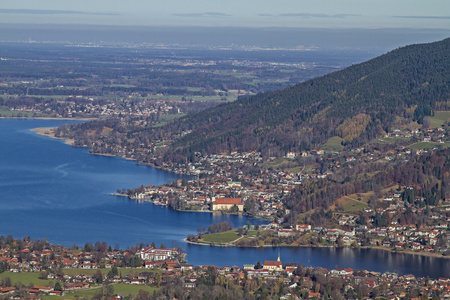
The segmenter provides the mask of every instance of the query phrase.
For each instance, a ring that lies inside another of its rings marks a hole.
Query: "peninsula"
[[[45,136],[52,138],[59,138],[55,136],[55,132],[57,129],[57,127],[43,127],[39,128],[30,129],[37,134]],[[74,144],[74,139],[67,139],[61,138],[59,139],[64,139],[65,144],[73,146]]]

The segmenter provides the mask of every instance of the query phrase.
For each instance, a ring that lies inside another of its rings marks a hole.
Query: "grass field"
[[[257,236],[258,232],[262,232],[258,230],[249,230],[247,236],[251,237],[253,236]]]
[[[224,243],[228,243],[235,240],[240,237],[237,233],[235,229],[230,231],[222,232],[223,233],[218,233],[203,235],[203,237],[202,237],[204,241],[211,242],[219,244]]]
[[[288,158],[275,158],[277,159],[267,161],[263,163],[266,167],[271,168],[282,170],[291,170],[291,172],[295,172],[290,169],[292,169],[298,167],[298,162],[297,164],[296,160]],[[304,168],[302,167],[301,167],[302,169]]]
[[[298,173],[300,172],[305,168],[301,167],[293,167],[295,168],[290,168],[285,170],[288,171],[292,173]]]
[[[176,114],[166,115],[160,116],[160,118],[161,122],[157,123],[154,125],[152,126],[155,128],[163,126],[169,121],[173,120],[174,119],[180,118],[186,115],[187,114],[181,113],[183,114]]]
[[[153,292],[158,290],[158,288],[140,285],[120,284],[115,284],[114,287],[115,294],[116,293],[120,291],[120,293],[124,293],[126,295],[130,294],[135,295],[137,295],[139,291],[140,290],[149,291],[147,292],[153,293]]]
[[[233,95],[227,97],[225,96],[194,96],[172,95],[151,95],[145,98],[147,98],[157,100],[182,101],[183,97],[186,99],[194,101],[198,101],[217,102],[223,102],[222,98],[226,98],[225,102],[230,102],[234,101],[238,98],[237,97]],[[141,98],[139,97],[132,97],[135,98]]]
[[[433,117],[430,117],[431,125],[432,129],[433,128],[441,127],[444,123],[448,123],[450,119],[450,111],[436,111]]]
[[[87,275],[89,276],[93,275],[99,271],[97,270],[101,270],[102,274],[106,274],[112,269],[80,269],[74,268],[76,269],[63,269],[63,273],[68,275],[75,276],[81,274]],[[120,273],[124,276],[129,274],[131,272],[137,273],[145,271],[141,269],[123,268],[118,268],[119,273]],[[149,270],[145,270],[146,273]]]
[[[13,284],[19,282],[23,283],[25,285],[32,283],[36,285],[48,285],[49,282],[53,281],[48,279],[43,280],[38,278],[40,273],[38,272],[25,272],[17,273],[9,272],[5,272],[0,274],[0,279],[7,277],[9,277]],[[95,274],[100,270],[103,274],[107,274],[111,269],[63,269],[63,273],[71,276],[75,276],[81,274],[88,275],[86,276],[91,276]],[[153,270],[142,269],[122,268],[118,268],[119,273],[123,276],[127,275],[131,272],[135,273],[134,274],[142,272],[157,272]]]
[[[185,113],[180,113],[182,114],[176,114],[164,115],[160,116],[160,120],[167,121],[169,121],[175,119],[180,118],[186,115]]]
[[[292,161],[291,159],[283,158],[276,158],[276,159],[269,161],[264,162],[264,164],[270,167],[276,168],[282,165],[285,165]]]
[[[398,141],[407,141],[411,139],[412,138],[406,137],[386,137],[384,138],[378,139],[378,142],[386,144],[387,143],[394,143]]]
[[[42,286],[49,286],[49,282],[52,287],[55,283],[51,280],[46,279],[44,280],[38,278],[40,273],[38,272],[24,272],[18,273],[8,272],[4,272],[0,274],[0,279],[2,279],[8,277],[11,279],[12,284],[15,284],[20,282],[23,284],[27,286],[31,284]]]
[[[335,137],[330,138],[326,143],[321,146],[321,149],[327,151],[334,151],[339,152],[343,150],[344,148],[345,147],[341,145],[341,143],[343,139],[339,137],[335,136]]]
[[[23,272],[19,273],[5,272],[0,274],[0,280],[9,276],[13,285],[19,283],[19,282],[26,286],[32,285],[37,286],[54,286],[55,281],[48,279],[43,280],[38,278],[40,274],[39,272]],[[137,295],[141,289],[148,292],[153,293],[157,288],[141,285],[119,284],[113,284],[114,293],[122,293],[126,295]],[[100,287],[95,287],[91,289],[73,292],[69,292],[63,299],[76,299],[80,296],[84,297],[85,296],[91,299]],[[87,270],[81,269],[63,269],[64,274],[73,276],[81,274],[84,274],[89,276],[95,274],[99,270],[91,269]],[[132,272],[135,274],[142,272],[158,272],[154,270],[123,268],[119,268],[118,271],[123,276],[127,275]],[[42,299],[62,299],[58,296],[43,296]],[[102,274],[106,274],[111,269],[101,269]]]
[[[29,97],[42,98],[46,99],[61,100],[62,100],[66,99],[71,96],[65,95],[30,95],[30,94],[26,96]],[[13,95],[8,95],[8,97],[15,98],[23,97],[23,95],[19,95],[15,94]]]
[[[341,197],[343,198],[339,199],[339,203],[343,206],[345,212],[354,212],[363,210],[367,205],[363,200],[359,201],[356,197]]]
[[[95,294],[101,287],[98,287],[87,290],[83,290],[74,292],[69,292],[64,296],[63,297],[63,299],[79,299],[83,297],[87,297],[87,298],[91,299]],[[42,299],[46,300],[57,299],[61,299],[62,297],[60,296],[42,296]],[[118,292],[114,287],[114,293],[118,293]]]
[[[448,148],[450,145],[449,143],[443,143],[445,144],[430,142],[419,142],[409,146],[413,149],[421,150],[426,149],[430,149],[435,147],[439,147]]]
[[[119,293],[126,295],[130,295],[136,296],[139,292],[141,290],[149,292],[152,294],[153,292],[158,290],[158,288],[140,285],[118,284],[112,284],[113,288],[114,294]],[[92,289],[79,291],[70,292],[65,295],[63,299],[80,299],[80,297],[88,297],[90,300],[101,287],[97,287]],[[57,299],[61,299],[61,296],[43,296],[42,299],[46,300]]]
[[[161,127],[165,125],[166,124],[168,123],[166,122],[161,122],[157,123],[151,127],[156,128]]]
[[[3,117],[19,117],[17,116],[24,117],[35,117],[33,116],[39,117],[46,116],[46,115],[39,113],[30,112],[18,111],[0,110],[0,115]]]
[[[166,141],[162,141],[164,142],[157,143],[155,146],[159,147],[167,145],[169,143]]]

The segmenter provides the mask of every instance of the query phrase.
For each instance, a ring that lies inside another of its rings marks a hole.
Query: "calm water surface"
[[[132,188],[142,185],[158,185],[181,178],[177,175],[138,165],[132,161],[110,157],[90,155],[86,149],[76,148],[66,145],[61,141],[37,135],[29,130],[38,127],[53,127],[68,123],[69,121],[1,119],[0,127],[0,235],[12,235],[17,238],[27,235],[35,239],[47,238],[51,243],[59,243],[68,246],[74,244],[83,245],[87,242],[105,241],[111,245],[125,248],[141,242],[150,243],[154,241],[157,245],[163,242],[166,246],[179,245],[186,250],[189,262],[194,264],[239,265],[267,260],[275,260],[278,255],[278,248],[252,249],[228,248],[188,245],[181,240],[191,233],[196,233],[198,227],[227,220],[237,226],[245,224],[248,220],[253,223],[261,222],[243,217],[204,213],[183,213],[147,203],[137,203],[126,198],[109,195],[119,188]],[[410,273],[420,276],[437,277],[441,276],[450,277],[450,260],[409,255],[393,254],[383,251],[359,249],[309,248],[281,248],[282,261],[302,263],[306,266],[319,266],[330,268],[337,266],[378,271],[398,271],[403,274]]]

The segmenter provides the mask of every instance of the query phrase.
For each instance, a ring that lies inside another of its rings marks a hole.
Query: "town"
[[[355,166],[365,161],[405,161],[412,160],[418,155],[431,153],[433,149],[417,149],[401,146],[385,152],[377,150],[369,152],[364,149],[356,149],[343,155],[338,155],[321,150],[301,153],[288,153],[280,160],[288,163],[294,159],[305,161],[305,165],[317,164],[317,169],[299,169],[299,173],[271,168],[251,172],[255,165],[263,163],[261,155],[255,152],[245,153],[213,154],[205,156],[198,155],[197,162],[184,165],[162,165],[165,170],[194,175],[194,179],[183,179],[161,186],[143,186],[136,189],[118,190],[119,193],[128,195],[132,199],[151,202],[157,205],[166,205],[176,210],[217,212],[222,213],[243,213],[249,216],[261,218],[270,221],[258,227],[259,235],[248,239],[239,239],[239,244],[229,243],[233,240],[222,241],[224,245],[254,246],[269,245],[304,246],[329,245],[355,247],[380,247],[387,250],[449,255],[450,244],[448,228],[450,205],[450,197],[438,197],[433,204],[422,196],[415,196],[414,186],[395,186],[372,193],[356,194],[340,198],[328,211],[318,210],[309,215],[304,214],[304,221],[310,221],[306,224],[300,223],[291,224],[287,217],[290,211],[282,200],[296,187],[303,183],[333,175],[333,170]],[[449,135],[440,127],[433,130],[417,131],[417,137],[426,134],[423,140],[433,138],[441,141]],[[414,225],[404,218],[413,215],[425,217],[424,223]],[[394,131],[385,138],[399,135],[398,131]],[[198,237],[191,236],[190,240],[198,242]],[[278,159],[270,158],[269,163]]]
[[[158,297],[184,299],[194,299],[221,297],[245,299],[258,299],[270,297],[280,299],[363,299],[372,298],[395,299],[450,299],[450,278],[418,278],[409,274],[401,275],[391,272],[383,273],[339,267],[330,270],[319,267],[308,267],[295,263],[283,262],[279,256],[277,260],[246,264],[242,266],[225,266],[221,267],[204,265],[194,266],[185,262],[183,253],[178,249],[161,247],[157,248],[153,245],[138,245],[126,250],[114,249],[105,243],[86,244],[81,249],[77,246],[67,247],[55,244],[51,245],[45,240],[32,241],[29,237],[17,239],[2,236],[0,252],[0,298],[5,299],[40,299],[50,296],[82,297],[83,292],[91,291],[92,299],[153,299]],[[35,274],[35,283],[30,282],[27,286],[20,282],[20,274]],[[119,291],[126,285],[133,287],[134,294],[125,294]]]

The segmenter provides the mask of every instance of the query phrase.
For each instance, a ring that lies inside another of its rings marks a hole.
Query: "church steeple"
[[[278,249],[278,257],[277,261],[280,262],[281,261],[280,256],[280,249]]]

